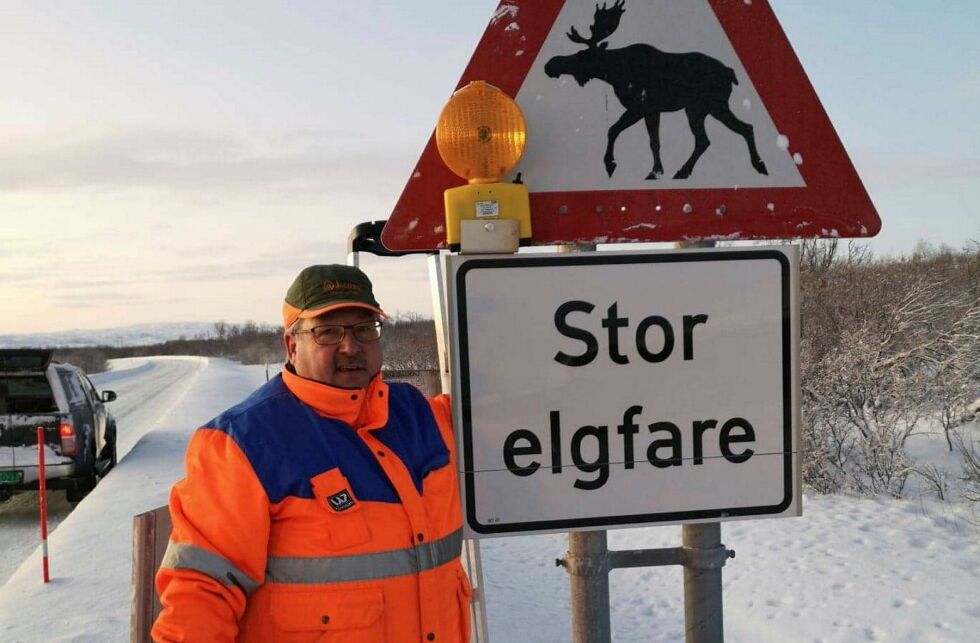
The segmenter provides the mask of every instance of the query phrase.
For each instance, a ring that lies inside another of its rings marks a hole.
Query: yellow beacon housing
[[[495,220],[517,220],[520,245],[528,245],[532,239],[528,190],[522,183],[504,183],[499,180],[520,161],[526,145],[526,124],[521,110],[512,99],[495,87],[482,81],[475,81],[455,92],[441,113],[436,130],[437,148],[446,165],[456,174],[468,181],[468,185],[449,189],[444,192],[447,242],[451,250],[459,250],[461,221],[472,220],[491,222]]]

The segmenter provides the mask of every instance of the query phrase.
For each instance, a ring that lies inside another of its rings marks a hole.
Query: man
[[[156,582],[164,609],[151,632],[157,641],[286,641],[464,643],[469,640],[469,586],[460,563],[462,525],[448,397],[427,400],[411,385],[382,382],[381,320],[386,316],[375,299],[369,279],[358,269],[340,265],[317,265],[302,270],[288,290],[283,307],[284,339],[288,361],[283,372],[194,434],[186,455],[186,477],[174,486],[169,503],[174,530]]]

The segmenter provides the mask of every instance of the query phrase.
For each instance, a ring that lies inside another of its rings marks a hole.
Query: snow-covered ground
[[[980,642],[980,530],[929,498],[925,489],[913,499],[902,501],[810,496],[804,498],[804,518],[727,522],[722,529],[724,543],[738,553],[724,570],[726,641],[743,643],[893,641],[909,643]],[[119,391],[120,399],[113,405],[119,424],[122,459],[116,470],[56,528],[50,538],[52,584],[41,584],[39,552],[30,553],[0,589],[0,641],[128,641],[131,577],[132,515],[164,505],[169,487],[181,474],[183,450],[190,432],[200,423],[239,400],[265,379],[264,367],[244,367],[220,360],[152,358],[115,364],[115,370],[98,377],[98,386]],[[553,563],[567,548],[563,534],[492,539],[482,543],[490,631],[492,642],[558,643],[570,641],[568,583],[565,573]],[[680,567],[616,570],[611,575],[612,630],[616,642],[683,641],[683,593]],[[678,526],[610,531],[611,549],[671,547],[681,543]],[[946,458],[941,434],[917,436],[915,449],[936,461]],[[27,546],[10,563],[6,525],[0,523],[0,565],[16,565],[34,545]]]

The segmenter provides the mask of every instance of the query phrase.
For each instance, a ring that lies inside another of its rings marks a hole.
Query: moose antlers
[[[567,36],[572,42],[586,45],[589,49],[597,47],[600,42],[608,37],[616,30],[625,11],[624,6],[625,0],[616,0],[612,6],[607,8],[605,1],[600,9],[597,3],[592,26],[590,28],[591,36],[587,39],[581,36],[573,25]]]

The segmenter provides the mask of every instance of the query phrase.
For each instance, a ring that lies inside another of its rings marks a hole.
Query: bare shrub
[[[871,328],[866,326],[842,333],[848,349],[829,352],[821,359],[810,363],[803,380],[803,398],[806,410],[807,424],[804,428],[808,444],[818,447],[809,457],[817,457],[819,461],[810,463],[810,472],[827,466],[819,481],[826,489],[828,477],[835,482],[828,490],[849,489],[868,494],[886,493],[900,497],[912,468],[905,452],[905,442],[922,416],[920,396],[922,389],[915,372],[902,373],[901,365],[888,362],[881,348],[881,337]]]
[[[962,463],[963,469],[961,493],[962,498],[971,502],[980,502],[980,447],[978,447],[977,440],[967,435],[961,436],[957,435],[956,446],[962,457]]]
[[[78,365],[89,373],[107,370],[107,359],[161,355],[196,355],[229,359],[245,364],[272,364],[285,362],[285,353],[282,339],[283,327],[249,322],[234,324],[220,321],[215,323],[213,332],[208,336],[178,339],[150,345],[118,347],[88,347],[56,349],[55,359]],[[438,360],[433,320],[416,314],[401,314],[387,321],[384,334],[385,350],[385,369],[408,372],[438,370]]]
[[[922,252],[910,258],[885,262],[873,261],[868,253],[852,245],[844,255],[835,240],[820,248],[808,248],[802,253],[801,346],[803,411],[804,480],[817,491],[830,492],[845,489],[867,494],[902,495],[909,476],[915,471],[904,446],[921,419],[937,414],[942,418],[958,417],[968,400],[976,399],[977,350],[980,343],[980,300],[970,274],[977,274],[978,253]]]
[[[949,493],[950,488],[949,479],[949,472],[944,468],[931,463],[925,465],[917,466],[914,471],[931,489],[940,500],[945,500]]]
[[[87,373],[99,373],[108,370],[107,353],[105,347],[95,347],[91,348],[55,348],[52,355],[52,360],[60,362],[72,364],[80,368]]]
[[[384,366],[386,370],[401,371],[421,371],[438,370],[439,366],[434,321],[416,314],[403,314],[394,317],[386,322],[384,342]]]

